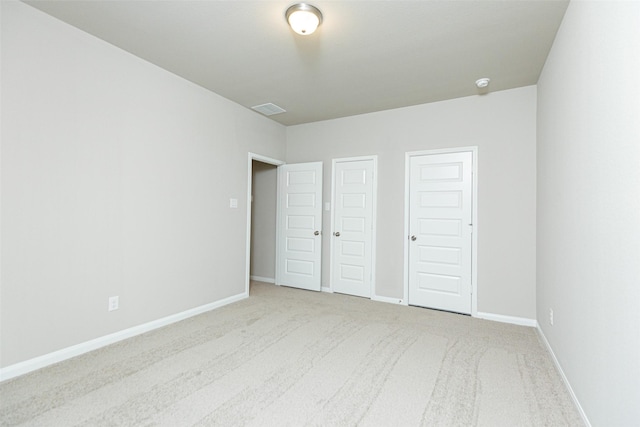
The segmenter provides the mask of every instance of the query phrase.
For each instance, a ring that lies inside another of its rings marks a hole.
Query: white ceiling
[[[474,81],[482,77],[491,77],[490,92],[536,84],[569,0],[486,0],[464,1],[438,0],[392,1],[309,1],[323,12],[324,20],[316,33],[305,37],[295,34],[286,23],[283,13],[294,1],[224,1],[204,0],[135,1],[99,0],[45,1],[25,1],[35,7],[246,107],[272,102],[288,111],[270,117],[286,126],[478,94]]]

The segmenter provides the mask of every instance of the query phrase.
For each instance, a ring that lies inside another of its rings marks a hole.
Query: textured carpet
[[[418,308],[399,306],[335,294],[322,294],[252,282],[251,298],[0,384],[0,424],[5,425],[62,426],[85,425],[143,426],[148,425],[182,426],[235,425],[274,426],[475,426],[548,426],[583,425],[550,358],[533,329]]]

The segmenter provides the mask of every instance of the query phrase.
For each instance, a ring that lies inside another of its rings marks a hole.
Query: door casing
[[[403,305],[408,305],[409,285],[409,242],[410,232],[409,228],[410,224],[410,162],[412,157],[417,156],[454,153],[467,152],[471,152],[472,156],[472,220],[473,226],[471,247],[472,249],[471,272],[471,281],[472,303],[471,316],[476,317],[478,312],[477,306],[477,241],[479,228],[477,211],[478,201],[478,146],[465,147],[440,149],[409,152],[405,153],[405,210],[404,233],[404,294],[402,302]]]

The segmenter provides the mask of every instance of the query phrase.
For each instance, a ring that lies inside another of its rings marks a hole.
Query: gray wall
[[[277,185],[277,167],[272,165],[253,160],[252,189],[253,200],[252,207],[251,252],[251,259],[250,272],[251,276],[257,276],[263,278],[275,280],[276,231]]]
[[[249,151],[276,158],[284,158],[284,127],[148,63],[19,2],[2,2],[2,209],[1,366],[6,366],[244,292],[246,215],[247,155]],[[108,296],[120,296],[120,310],[107,312]],[[239,209],[228,208],[231,197],[239,199]]]
[[[640,419],[640,268],[640,83],[640,2],[579,2],[570,3],[538,85],[538,192],[537,287],[538,321],[587,416],[594,426],[636,426]],[[550,326],[548,319],[550,307],[554,312],[554,325]]]
[[[324,202],[330,201],[331,187],[331,158],[378,154],[378,178],[376,294],[384,297],[403,298],[403,276],[405,152],[452,147],[477,146],[479,151],[478,298],[478,311],[535,320],[535,137],[536,88],[532,86],[512,90],[327,121],[287,127],[287,162],[324,161]],[[323,239],[323,285],[328,287],[330,251],[329,239]],[[323,229],[330,232],[330,214],[324,211]]]
[[[286,158],[288,162],[325,161],[324,199],[329,202],[331,158],[378,154],[379,175],[377,295],[398,298],[402,296],[404,151],[477,145],[479,149],[479,311],[535,319],[537,273],[537,318],[592,425],[633,425],[640,417],[640,310],[640,191],[640,84],[640,5],[636,2],[571,2],[537,88],[537,183],[536,178],[536,87],[532,87],[287,128],[279,125],[18,2],[2,2],[1,286],[0,297],[1,367],[244,292],[247,155],[249,151],[275,158]],[[119,294],[121,309],[107,313],[107,297]],[[323,282],[327,285],[329,246],[324,244]],[[549,307],[554,309],[555,326],[547,324]],[[239,199],[239,209],[229,209],[230,196]],[[324,229],[329,230],[330,219],[325,212]]]

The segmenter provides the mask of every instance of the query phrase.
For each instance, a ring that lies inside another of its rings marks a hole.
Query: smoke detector
[[[489,78],[479,78],[475,83],[478,88],[482,89],[488,87],[490,80]]]

